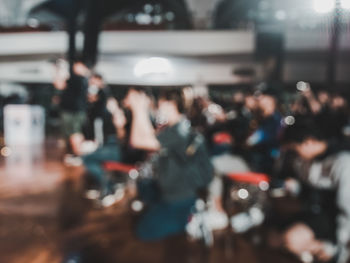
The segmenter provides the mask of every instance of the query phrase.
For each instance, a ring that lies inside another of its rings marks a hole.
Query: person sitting
[[[338,145],[334,145],[326,140],[318,126],[309,119],[296,119],[295,124],[287,127],[284,133],[284,140],[288,150],[293,150],[296,154],[296,158],[291,162],[289,171],[293,170],[297,180],[309,187],[308,195],[316,190],[319,192],[317,200],[320,200],[317,205],[313,205],[307,214],[304,218],[297,222],[285,232],[284,238],[287,249],[300,256],[304,253],[309,253],[314,257],[322,261],[328,261],[336,254],[338,255],[336,259],[338,263],[346,263],[349,259],[350,225],[350,152],[343,147]],[[332,241],[333,233],[335,237],[337,252],[333,251],[328,244],[322,240],[327,239]],[[330,200],[327,195],[332,196],[332,191],[334,194],[334,203],[330,204],[323,200]],[[332,233],[332,226],[336,226]],[[301,246],[306,243],[308,243],[308,246]],[[327,234],[327,229],[330,229]],[[305,204],[305,197],[303,201]],[[304,233],[301,235],[297,233]]]
[[[121,162],[123,159],[123,145],[126,140],[126,132],[125,128],[127,121],[123,111],[119,106],[117,100],[111,98],[108,103],[108,107],[111,114],[111,125],[104,125],[105,129],[105,142],[93,152],[85,155],[83,155],[83,163],[86,170],[86,182],[92,181],[97,187],[98,192],[92,190],[94,189],[88,189],[86,197],[94,199],[97,197],[103,203],[103,199],[114,193],[112,184],[107,176],[103,166],[104,162],[111,161]],[[113,128],[108,128],[109,126],[113,126]]]
[[[274,162],[278,156],[279,142],[279,134],[281,130],[281,122],[282,116],[278,110],[277,93],[273,88],[268,88],[266,85],[257,92],[257,103],[259,122],[258,120],[257,128],[249,136],[246,140],[246,145],[248,149],[247,154],[247,160],[253,170],[257,172],[261,172],[271,174]]]
[[[147,241],[158,240],[185,232],[185,227],[196,198],[198,189],[206,187],[211,180],[213,171],[205,145],[203,137],[192,130],[190,123],[184,116],[181,94],[179,90],[168,90],[161,93],[158,102],[158,114],[166,125],[161,130],[156,132],[150,119],[150,100],[144,92],[130,89],[124,103],[132,111],[132,119],[130,139],[130,143],[133,147],[154,152],[152,164],[154,172],[152,182],[140,179],[138,187],[140,197],[146,204],[147,208],[140,218],[136,228],[136,234],[142,240]]]

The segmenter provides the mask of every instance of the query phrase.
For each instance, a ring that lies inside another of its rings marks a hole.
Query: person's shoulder
[[[190,132],[191,132],[192,129],[190,121],[187,118],[183,118],[175,125],[174,126],[179,133],[182,134],[186,134],[186,135]]]
[[[345,151],[341,151],[336,154],[335,157],[334,163],[334,167],[343,168],[346,166],[346,167],[350,167],[350,151],[346,150]]]
[[[337,159],[340,159],[344,161],[348,161],[350,166],[350,150],[345,150],[340,152],[337,155]]]

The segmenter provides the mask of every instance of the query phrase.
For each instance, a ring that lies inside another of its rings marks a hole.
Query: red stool
[[[270,181],[270,179],[268,175],[261,173],[249,172],[245,172],[243,173],[231,173],[227,174],[227,177],[236,182],[247,183],[257,185],[261,184],[262,182],[269,183]]]
[[[104,163],[104,169],[108,172],[115,172],[128,173],[132,170],[135,170],[136,168],[135,166],[118,162],[110,161],[108,161]]]

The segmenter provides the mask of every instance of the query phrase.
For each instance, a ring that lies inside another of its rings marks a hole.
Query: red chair
[[[270,179],[268,175],[261,173],[249,172],[245,172],[243,173],[231,173],[227,174],[227,177],[236,182],[245,183],[251,184],[258,185],[263,182],[269,183],[270,181]]]
[[[233,140],[232,136],[229,133],[225,132],[219,132],[214,134],[213,139],[214,144],[220,145],[225,144],[232,144]]]
[[[115,172],[128,173],[132,170],[136,169],[136,167],[132,165],[122,163],[118,162],[110,161],[108,161],[104,163],[104,169],[108,172]]]

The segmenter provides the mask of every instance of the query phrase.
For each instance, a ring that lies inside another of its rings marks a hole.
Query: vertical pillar
[[[336,83],[337,63],[337,58],[339,46],[339,41],[341,26],[341,5],[340,0],[335,0],[336,2],[333,18],[333,23],[331,33],[330,46],[328,55],[327,76],[327,81],[330,86],[334,85]]]

